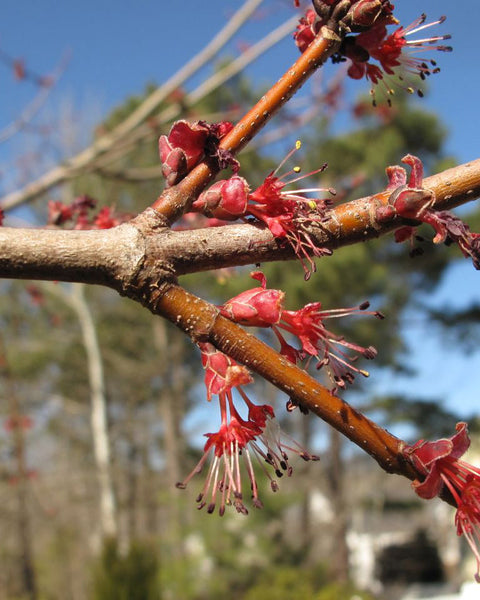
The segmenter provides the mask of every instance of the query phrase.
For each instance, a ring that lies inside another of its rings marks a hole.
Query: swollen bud
[[[383,19],[387,20],[387,23],[391,24],[398,23],[391,13],[393,7],[387,0],[359,0],[351,7],[344,19],[345,23],[347,23],[352,32],[357,32],[362,31],[373,26],[383,12]]]
[[[192,206],[192,210],[203,213],[208,216],[223,220],[235,220],[242,216],[246,213],[247,207],[249,188],[247,181],[242,177],[235,175],[227,180],[222,180],[217,182],[199,196]]]
[[[176,185],[200,160],[204,153],[204,148],[209,132],[208,128],[200,122],[190,124],[186,121],[182,120],[175,123],[172,127],[168,136],[162,135],[159,139],[159,155],[163,166],[162,171],[168,186]]]

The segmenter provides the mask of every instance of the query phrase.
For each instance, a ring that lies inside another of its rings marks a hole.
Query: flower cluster
[[[69,223],[73,229],[79,230],[96,229],[108,229],[116,226],[130,219],[132,215],[116,213],[111,207],[102,207],[95,216],[90,213],[96,206],[96,201],[87,195],[76,197],[70,204],[52,200],[48,202],[48,225],[61,226]]]
[[[301,143],[297,140],[295,149],[291,151],[274,171],[269,174],[258,188],[251,193],[247,180],[237,175],[227,180],[218,181],[205,192],[201,194],[193,204],[192,209],[218,219],[231,220],[252,216],[266,225],[274,237],[290,244],[303,266],[306,280],[316,269],[312,256],[320,257],[331,254],[331,249],[319,247],[309,232],[310,227],[319,227],[328,219],[326,211],[332,204],[331,198],[311,198],[306,194],[322,192],[335,193],[333,189],[311,188],[287,190],[286,187],[303,179],[321,172],[326,168],[326,164],[311,173],[299,176],[301,170],[299,166],[278,177],[278,171],[297,149],[301,148]],[[291,179],[286,178],[293,175]]]
[[[416,480],[411,484],[415,491],[421,498],[430,499],[441,494],[445,488],[449,491],[457,507],[455,518],[458,536],[464,534],[475,556],[477,563],[476,579],[480,583],[480,552],[479,548],[480,538],[480,469],[460,459],[470,446],[470,441],[466,422],[456,424],[456,433],[450,438],[445,438],[432,442],[421,440],[411,446],[406,446],[403,451],[403,455],[410,461],[418,472],[425,477],[422,481]]]
[[[389,166],[386,171],[389,183],[386,189],[390,194],[387,207],[382,208],[378,216],[379,220],[389,218],[395,214],[404,218],[422,222],[428,224],[435,230],[434,243],[457,243],[464,256],[471,258],[476,269],[480,269],[480,234],[471,232],[469,227],[460,219],[448,211],[434,211],[435,197],[434,191],[423,188],[423,166],[420,159],[412,155],[407,155],[401,161],[411,167],[411,173],[407,183],[407,174],[404,168],[400,166]],[[416,227],[408,225],[398,229],[395,233],[395,239],[399,242],[414,238]]]
[[[369,359],[374,359],[378,351],[372,346],[364,347],[346,340],[341,336],[330,331],[324,324],[327,319],[337,318],[361,313],[383,318],[383,313],[367,311],[369,303],[365,302],[357,306],[346,308],[323,310],[320,302],[311,303],[296,311],[285,310],[283,306],[284,292],[267,288],[265,276],[260,272],[253,272],[252,277],[260,281],[262,286],[243,292],[219,307],[222,315],[240,324],[249,326],[270,327],[280,343],[280,353],[294,363],[305,360],[308,364],[312,359],[316,360],[316,369],[325,367],[333,384],[332,392],[354,382],[356,373],[367,377],[370,373],[353,365],[360,356]],[[300,343],[299,348],[287,342],[284,334],[297,338]]]
[[[206,462],[211,458],[206,481],[196,500],[200,510],[207,505],[207,513],[213,513],[218,503],[218,512],[221,517],[227,506],[233,505],[238,513],[249,514],[244,499],[241,463],[245,466],[251,493],[252,505],[257,508],[262,508],[254,465],[256,461],[270,481],[272,491],[278,491],[277,479],[286,473],[289,477],[292,473],[287,451],[296,453],[304,460],[319,460],[318,456],[308,453],[293,440],[289,438],[281,431],[272,407],[266,404],[258,405],[251,401],[241,386],[252,382],[252,378],[246,369],[208,343],[201,343],[202,361],[205,371],[205,382],[207,389],[207,397],[210,401],[213,395],[218,395],[221,418],[221,427],[217,432],[206,434],[207,440],[200,460],[194,469],[183,482],[176,483],[178,488],[184,489],[192,478],[202,470]],[[245,406],[247,415],[244,419],[235,406],[233,399],[233,388],[237,391]]]
[[[425,23],[427,16],[423,14],[409,26],[398,28],[390,34],[386,28],[390,25],[399,25],[393,14],[393,5],[385,0],[360,0],[352,3],[349,9],[339,23],[351,34],[346,36],[339,50],[332,58],[333,62],[349,61],[348,75],[355,80],[365,78],[372,83],[371,93],[375,105],[377,100],[375,89],[381,89],[389,105],[397,87],[409,92],[423,95],[419,85],[426,77],[439,71],[435,61],[415,57],[417,53],[427,51],[451,51],[451,47],[439,43],[452,37],[448,35],[425,37],[416,40],[411,37],[427,28],[443,23],[445,16],[431,23]],[[299,50],[303,52],[313,40],[323,25],[327,25],[338,9],[337,2],[313,2],[317,13],[310,9],[300,20],[294,35]]]
[[[204,157],[214,158],[218,163],[221,169],[228,165],[232,166],[234,172],[238,171],[239,165],[230,153],[219,149],[218,145],[220,141],[233,127],[231,123],[226,121],[212,124],[202,121],[192,123],[182,120],[174,123],[168,136],[162,135],[159,139],[159,153],[162,164],[162,170],[167,186],[173,186],[183,179]]]

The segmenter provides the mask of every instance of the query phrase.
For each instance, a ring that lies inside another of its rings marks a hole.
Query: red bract
[[[317,456],[310,454],[281,432],[272,407],[268,405],[257,405],[252,402],[240,386],[252,380],[245,368],[238,365],[230,358],[218,351],[210,344],[200,344],[202,358],[206,371],[207,394],[211,399],[211,393],[218,394],[221,414],[221,426],[217,432],[206,434],[207,439],[202,456],[196,467],[184,481],[176,485],[183,490],[194,475],[201,472],[207,460],[212,458],[205,483],[197,499],[199,509],[207,506],[208,513],[213,513],[219,501],[218,513],[224,515],[226,505],[233,505],[238,513],[249,514],[243,500],[243,488],[241,466],[242,460],[246,469],[254,507],[261,508],[262,504],[259,498],[259,490],[253,463],[253,459],[259,462],[270,481],[271,490],[278,491],[277,481],[271,475],[265,465],[269,466],[277,478],[286,473],[290,476],[292,471],[286,450],[293,451],[305,460],[318,460]],[[247,408],[247,419],[242,418],[234,405],[232,391],[235,387]]]
[[[480,554],[478,546],[480,539],[480,473],[479,469],[460,459],[470,446],[470,441],[466,422],[461,422],[456,425],[456,433],[450,438],[445,438],[431,442],[420,440],[412,446],[406,446],[403,451],[403,455],[410,461],[418,472],[424,476],[423,480],[416,480],[411,484],[415,491],[421,498],[430,499],[440,494],[445,487],[449,490],[457,506],[455,519],[458,535],[464,534],[475,556],[477,563],[476,579],[480,582]]]
[[[167,185],[171,186],[177,183],[199,162],[203,155],[206,141],[209,133],[208,128],[201,122],[191,123],[183,120],[175,123],[172,127],[168,136],[162,135],[159,139],[159,149],[160,159],[162,163],[162,171],[166,181]]]
[[[344,20],[353,31],[366,27],[370,27],[380,22],[384,24],[391,23],[395,23],[396,21],[391,14],[394,8],[392,4],[386,0],[357,0],[353,5],[348,12]]]
[[[210,401],[213,395],[223,394],[231,391],[232,388],[238,385],[245,385],[253,381],[246,368],[239,365],[234,360],[218,350],[211,343],[203,343],[199,344],[202,355],[202,363],[205,370],[205,383],[207,390],[207,399]]]
[[[480,270],[480,234],[471,232],[470,228],[460,219],[448,211],[434,211],[435,195],[433,191],[423,188],[423,165],[419,158],[412,155],[407,155],[401,160],[412,168],[408,184],[406,170],[399,166],[388,167],[386,171],[389,179],[387,190],[392,190],[387,207],[381,208],[379,216],[381,221],[384,215],[389,218],[393,212],[404,218],[420,221],[429,225],[435,230],[434,243],[456,243],[465,257],[471,257],[475,268]],[[415,229],[409,226],[398,229],[395,235],[396,241],[404,241],[412,237],[415,233]]]
[[[192,123],[182,120],[173,124],[168,136],[162,135],[159,139],[159,151],[163,174],[168,187],[178,183],[191,169],[197,165],[204,156],[216,157],[222,167],[232,162],[237,162],[232,158],[224,155],[218,148],[218,143],[233,127],[231,123],[224,122],[209,124],[204,121]]]
[[[306,10],[305,17],[301,17],[297,26],[296,30],[293,35],[295,42],[301,53],[303,53],[313,40],[320,30],[322,23],[317,17],[315,13],[312,9]]]

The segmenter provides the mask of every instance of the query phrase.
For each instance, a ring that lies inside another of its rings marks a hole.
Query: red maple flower
[[[422,481],[416,479],[412,484],[413,489],[421,498],[430,499],[440,494],[445,487],[449,490],[457,506],[455,520],[458,535],[464,534],[477,560],[477,571],[475,577],[480,583],[480,553],[479,549],[480,535],[480,469],[460,459],[470,446],[470,441],[466,422],[461,422],[456,424],[456,433],[450,438],[445,438],[432,442],[420,440],[413,445],[404,447],[403,454],[424,477]]]
[[[299,176],[301,169],[298,165],[282,176],[277,176],[278,171],[294,152],[301,147],[301,142],[297,141],[295,147],[255,191],[250,193],[250,189],[245,179],[236,175],[227,180],[218,181],[199,197],[193,204],[193,210],[202,212],[208,216],[230,221],[241,217],[244,221],[248,216],[252,216],[266,224],[273,236],[290,244],[301,263],[307,280],[316,269],[312,256],[319,257],[332,254],[331,249],[318,247],[308,230],[312,227],[319,226],[328,219],[326,212],[332,203],[331,198],[311,198],[306,194],[320,192],[328,192],[334,196],[335,190],[315,187],[287,191],[286,187],[300,180],[323,171],[327,166],[326,164],[311,173]],[[295,175],[291,180],[285,180],[291,174]]]
[[[110,207],[104,207],[99,210],[96,216],[92,216],[91,212],[96,206],[96,201],[87,195],[83,195],[76,198],[69,204],[65,204],[60,201],[49,201],[48,206],[48,222],[50,225],[61,226],[71,221],[71,228],[78,230],[101,229],[108,229],[116,226],[130,219],[132,215],[125,213],[117,213]]]
[[[384,17],[378,18],[369,29],[356,36],[347,36],[338,53],[331,58],[335,62],[341,62],[346,59],[352,61],[347,74],[354,79],[360,79],[364,77],[372,83],[371,94],[376,105],[376,93],[374,88],[380,86],[390,105],[390,97],[395,94],[395,88],[400,88],[410,93],[416,92],[420,96],[424,95],[415,78],[423,80],[428,76],[440,71],[435,61],[416,57],[417,53],[428,51],[437,51],[450,52],[452,48],[438,42],[450,39],[451,35],[434,36],[413,40],[409,37],[429,27],[441,24],[445,21],[445,16],[431,23],[425,23],[427,16],[423,14],[417,20],[405,28],[401,27],[389,35],[386,26],[398,22],[392,15],[387,13]],[[378,63],[372,62],[373,58]]]
[[[383,318],[383,314],[378,311],[367,311],[369,303],[365,302],[357,306],[346,308],[323,310],[320,302],[311,303],[296,311],[284,310],[283,303],[285,294],[281,290],[267,289],[265,276],[260,272],[254,272],[250,275],[261,282],[261,286],[241,293],[219,307],[222,315],[238,323],[248,326],[271,327],[280,343],[280,353],[294,363],[306,359],[307,363],[313,358],[317,359],[317,370],[325,366],[334,385],[333,392],[339,387],[344,388],[347,383],[353,383],[355,374],[359,373],[366,377],[369,373],[352,365],[360,355],[369,360],[375,358],[377,351],[373,346],[364,347],[346,340],[341,336],[330,331],[325,327],[324,320],[332,318],[337,318],[361,313]],[[300,349],[286,341],[282,331],[297,338],[300,342]]]
[[[211,459],[210,465],[205,483],[196,500],[199,510],[207,505],[207,512],[213,513],[219,501],[218,513],[223,516],[226,506],[233,505],[239,513],[248,514],[248,510],[244,503],[241,462],[245,466],[252,497],[252,505],[257,508],[262,508],[254,465],[254,461],[258,462],[270,481],[270,486],[273,491],[278,491],[277,479],[286,473],[289,477],[292,473],[287,451],[293,451],[305,460],[318,460],[318,457],[307,452],[282,432],[276,420],[273,408],[269,405],[257,405],[250,400],[240,385],[253,381],[247,370],[209,344],[203,343],[199,345],[202,352],[202,359],[206,372],[207,397],[210,401],[212,394],[218,394],[221,414],[221,426],[217,432],[206,434],[207,440],[200,461],[183,482],[177,483],[177,487],[184,489],[192,478],[203,469],[206,462]],[[247,415],[244,419],[235,407],[232,391],[235,388],[246,406]],[[266,466],[272,470],[276,478],[274,478]]]
[[[352,384],[357,373],[366,377],[370,376],[368,372],[353,365],[360,355],[369,360],[376,358],[377,350],[372,346],[364,347],[348,341],[342,336],[334,333],[327,329],[324,322],[327,319],[353,315],[361,312],[383,318],[383,314],[378,311],[367,311],[369,303],[365,302],[357,306],[346,308],[323,310],[320,302],[314,302],[297,311],[282,310],[281,321],[273,329],[281,344],[281,353],[291,360],[317,359],[316,369],[325,367],[334,385],[332,392],[336,391],[338,387],[345,388],[347,383]],[[281,334],[280,329],[292,334],[299,339],[301,345],[300,349],[292,347]]]
[[[52,225],[61,225],[70,220],[73,216],[73,209],[71,205],[67,205],[60,201],[48,200],[48,218],[47,222]]]
[[[307,280],[316,269],[315,263],[312,256],[321,257],[332,253],[330,249],[317,246],[308,229],[313,226],[319,226],[327,220],[326,212],[333,202],[330,198],[310,198],[306,194],[328,191],[331,195],[335,194],[334,189],[310,188],[288,190],[283,188],[300,180],[323,171],[327,167],[326,163],[318,169],[310,173],[298,176],[301,170],[298,166],[281,176],[277,176],[278,171],[294,152],[301,147],[301,143],[297,140],[295,149],[290,152],[275,170],[266,177],[263,183],[253,192],[249,194],[247,212],[266,224],[274,237],[285,240],[290,244],[301,263]],[[293,174],[295,178],[288,180],[284,179]]]

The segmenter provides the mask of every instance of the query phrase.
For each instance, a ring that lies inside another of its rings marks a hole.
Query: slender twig
[[[287,359],[231,321],[219,315],[217,310],[207,302],[189,293],[179,286],[171,286],[152,304],[153,311],[166,317],[195,340],[209,341],[223,352],[245,365],[270,382],[294,400],[320,417],[372,456],[386,471],[403,475],[411,479],[418,477],[411,465],[402,459],[401,451],[405,443],[380,427],[328,390],[303,370],[297,367]]]
[[[25,128],[28,123],[32,120],[44,104],[55,85],[65,70],[69,59],[69,55],[65,55],[49,77],[49,85],[41,85],[39,90],[34,98],[14,120],[0,131],[0,143],[3,143],[20,131]]]
[[[237,154],[265,125],[272,117],[325,61],[337,49],[340,39],[333,32],[323,27],[321,32],[297,60],[257,103],[240,121],[220,143],[220,148],[233,154]],[[168,223],[173,223],[187,210],[195,198],[218,173],[219,167],[211,161],[205,160],[198,165],[176,186],[165,191],[152,206],[165,218]]]

